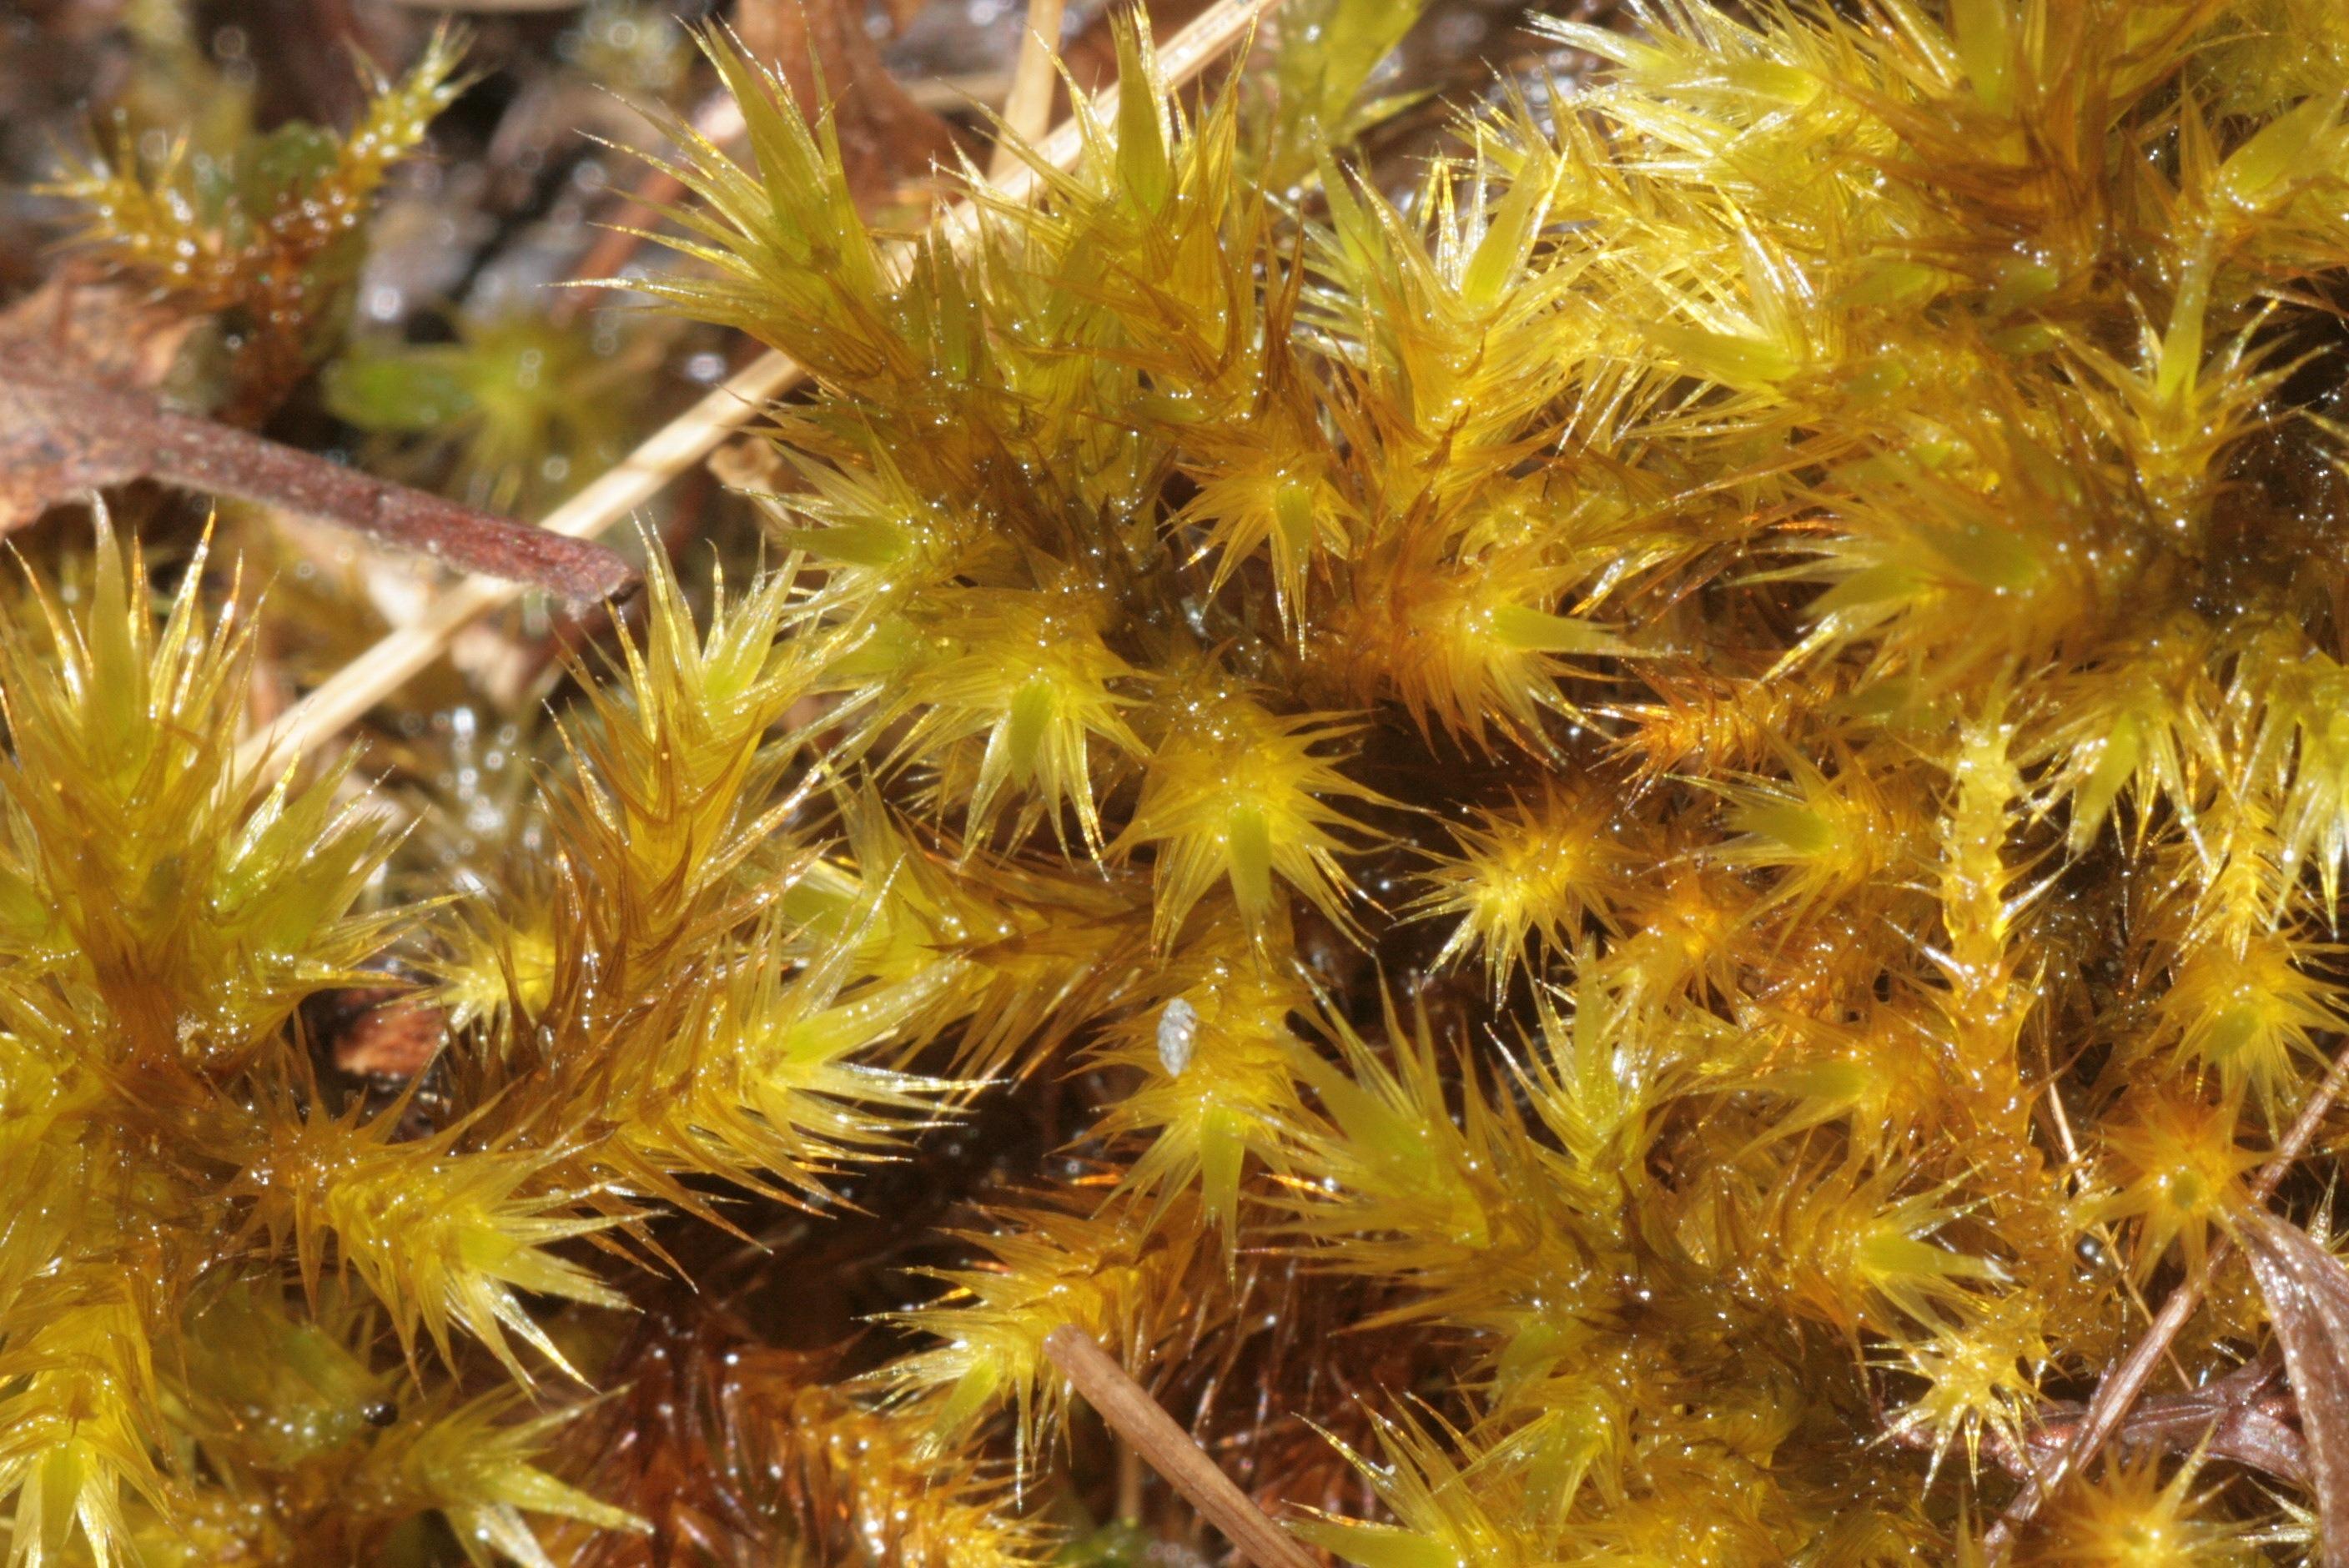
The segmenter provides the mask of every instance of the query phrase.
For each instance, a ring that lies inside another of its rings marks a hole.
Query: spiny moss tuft
[[[2349,838],[2349,504],[2335,418],[2349,246],[2349,11],[2320,0],[1657,0],[1628,28],[1550,25],[1588,75],[1505,83],[1402,187],[1349,147],[1401,7],[1327,0],[1268,41],[1269,69],[1178,100],[1137,26],[1120,25],[1121,103],[1030,206],[979,191],[973,231],[902,247],[859,218],[832,130],[720,36],[706,44],[750,123],[740,160],[676,126],[687,264],[653,291],[794,356],[816,387],[777,415],[768,567],[695,601],[666,568],[607,656],[582,658],[526,812],[443,903],[395,906],[372,880],[398,848],[331,768],[307,786],[235,771],[249,615],[148,603],[140,563],[102,537],[83,602],[35,594],[0,644],[10,743],[0,835],[0,1476],[20,1561],[181,1536],[310,1561],[437,1511],[471,1552],[580,1559],[1032,1563],[1109,1491],[1044,1339],[1071,1323],[1102,1342],[1321,1549],[1364,1568],[1603,1563],[1963,1562],[2086,1396],[2241,1225],[2258,1170],[2320,1091],[2349,1000],[2335,919]],[[2059,1485],[2019,1549],[2034,1561],[2240,1561],[2307,1547],[2307,1478],[2176,1426],[2140,1428]],[[450,1025],[431,1085],[388,1107],[322,1089],[291,1021],[305,996],[362,980],[397,938]],[[2276,1326],[2233,1261],[2170,1352],[2190,1387],[2265,1354]],[[615,1306],[657,1300],[664,1274],[776,1310],[771,1325],[654,1317],[616,1347]],[[867,1340],[802,1357],[815,1294],[874,1279]],[[2335,1230],[2330,1140],[2271,1199],[2319,1237]],[[942,1171],[972,1202],[951,1214],[912,1190]],[[579,1379],[610,1402],[525,1415]]]

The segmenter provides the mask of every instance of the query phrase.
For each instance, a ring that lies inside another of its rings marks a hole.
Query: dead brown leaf
[[[2282,1382],[2282,1356],[2271,1347],[2266,1355],[2193,1389],[2141,1399],[2111,1439],[2120,1450],[2191,1454],[2239,1463],[2299,1487],[2307,1485],[2307,1459],[2292,1394]],[[2072,1401],[2049,1401],[2041,1406],[2021,1446],[1985,1433],[1984,1452],[2017,1480],[2047,1482],[2082,1426],[2086,1407]],[[1888,1440],[1930,1453],[1934,1440],[1930,1429],[1914,1425],[1888,1429]]]
[[[151,390],[163,384],[180,350],[200,317],[150,292],[84,273],[69,263],[57,269],[42,285],[0,311],[0,343],[46,352],[60,363],[73,363],[88,379],[110,387]]]
[[[2317,1504],[2323,1540],[2320,1561],[2331,1568],[2349,1568],[2349,1267],[2302,1228],[2259,1208],[2245,1212],[2238,1228],[2239,1241],[2265,1301],[2296,1401],[2309,1487]]]
[[[2123,1449],[2149,1448],[2181,1454],[2199,1450],[2208,1457],[2246,1465],[2296,1485],[2306,1485],[2306,1449],[2296,1425],[2297,1410],[2290,1391],[2280,1384],[2282,1367],[2273,1352],[2192,1390],[2142,1399],[2114,1438]],[[2051,1467],[2079,1425],[2083,1406],[2051,1403],[2041,1410],[2040,1424],[2028,1434],[2028,1461],[2042,1470]]]
[[[444,1046],[449,1020],[441,1008],[409,993],[382,989],[347,993],[349,1007],[332,1035],[333,1061],[337,1069],[351,1076],[406,1081],[422,1072]]]
[[[598,545],[537,530],[375,478],[227,426],[170,409],[153,396],[189,326],[184,315],[113,285],[82,285],[54,280],[0,317],[0,534],[23,526],[51,507],[87,491],[142,479],[283,509],[357,529],[393,547],[425,553],[465,570],[541,585],[576,602],[591,602],[631,591],[637,575],[623,558]]]

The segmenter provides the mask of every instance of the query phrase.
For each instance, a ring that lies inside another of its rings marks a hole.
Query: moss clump
[[[835,147],[722,43],[712,49],[751,122],[748,166],[684,138],[692,269],[654,286],[807,365],[820,390],[779,413],[772,566],[697,613],[666,573],[607,668],[585,671],[510,842],[438,905],[367,893],[394,846],[322,783],[264,793],[233,768],[243,620],[207,634],[191,589],[155,621],[108,542],[89,601],[9,640],[0,1166],[23,1201],[0,1234],[0,1473],[20,1558],[188,1542],[309,1562],[438,1511],[464,1551],[533,1561],[1037,1562],[1108,1494],[1041,1343],[1075,1322],[1163,1392],[1260,1495],[1314,1509],[1302,1535],[1361,1565],[1949,1561],[1966,1553],[2064,1418],[2236,1225],[2257,1168],[2318,1092],[2349,998],[2333,929],[2349,833],[2349,507],[2333,423],[2349,258],[2349,13],[2317,0],[2020,0],[1651,6],[1634,30],[1552,29],[1601,69],[1495,95],[1407,192],[1380,190],[1337,143],[1392,14],[1331,0],[1294,8],[1269,72],[1185,107],[1157,92],[1147,39],[1121,35],[1126,92],[1077,171],[898,267],[851,201]],[[2199,1435],[2122,1445],[2058,1491],[2022,1544],[2049,1561],[2234,1561],[2307,1544],[2313,1501]],[[303,995],[346,982],[398,937],[451,1023],[431,1092],[385,1108],[322,1088],[288,1020]],[[2268,1314],[2230,1263],[2173,1349],[2189,1384],[2264,1352]],[[878,1272],[886,1325],[845,1348],[823,1282]],[[2322,1236],[2333,1189],[2318,1157],[2274,1201]],[[1013,1107],[1074,1149],[983,1151]],[[887,1161],[986,1202],[946,1224]],[[699,1263],[711,1224],[782,1247]],[[571,1380],[622,1393],[562,1426]],[[703,1305],[662,1305],[665,1270],[707,1286]]]

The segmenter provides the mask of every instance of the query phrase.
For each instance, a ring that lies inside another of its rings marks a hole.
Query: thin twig
[[[516,600],[519,589],[477,575],[455,586],[416,623],[390,633],[285,712],[269,729],[246,740],[239,757],[256,781],[267,779],[355,721],[441,655],[454,636],[476,619]],[[701,459],[772,400],[805,379],[805,369],[783,355],[770,351],[758,358],[544,518],[543,530],[574,538],[594,537],[652,498],[678,473]],[[1162,77],[1170,88],[1188,82],[1249,30],[1279,0],[1219,0],[1157,51]],[[1035,150],[1042,165],[1061,170],[1074,167],[1083,150],[1083,127],[1071,119]],[[1042,172],[1024,163],[994,187],[999,198],[1017,203],[1036,199],[1045,182]],[[950,243],[966,244],[979,232],[980,213],[967,199],[945,212],[938,225]],[[1113,124],[1118,88],[1114,84],[1093,98],[1092,113],[1098,123]],[[910,244],[898,250],[896,266],[909,270],[917,253]]]
[[[2174,1340],[2199,1304],[2217,1270],[2231,1254],[2232,1243],[2222,1236],[2208,1252],[2201,1266],[2173,1290],[2142,1337],[2098,1385],[2072,1439],[2051,1465],[2034,1472],[1983,1541],[1989,1562],[1996,1565],[2011,1552],[2020,1531],[2068,1475],[2077,1473],[2119,1428]],[[2263,1206],[2313,1139],[2328,1110],[2349,1080],[2349,1045],[2344,1045],[2322,1083],[2271,1157],[2258,1171],[2247,1199],[2251,1207]]]
[[[1048,1334],[1043,1346],[1048,1356],[1110,1428],[1258,1568],[1316,1568],[1312,1557],[1264,1512],[1209,1458],[1153,1397],[1089,1336],[1071,1325]]]
[[[575,603],[588,603],[633,590],[638,574],[625,559],[600,545],[557,536],[372,476],[233,427],[171,410],[140,389],[100,385],[40,359],[24,346],[0,345],[0,451],[66,489],[96,489],[145,477],[200,492],[271,506],[352,528],[391,548],[423,554],[498,581],[512,592],[519,583],[545,587]]]
[[[1002,129],[988,168],[988,180],[999,183],[1019,165],[1018,145],[1033,142],[1044,133],[1050,120],[1055,80],[1054,64],[1062,26],[1064,0],[1030,0],[1009,90],[1002,109]]]

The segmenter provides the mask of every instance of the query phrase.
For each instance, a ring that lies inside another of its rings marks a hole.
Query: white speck
[[[1195,1007],[1185,998],[1176,997],[1166,1004],[1160,1016],[1156,1037],[1157,1049],[1163,1066],[1170,1076],[1180,1077],[1195,1053],[1198,1017]]]

